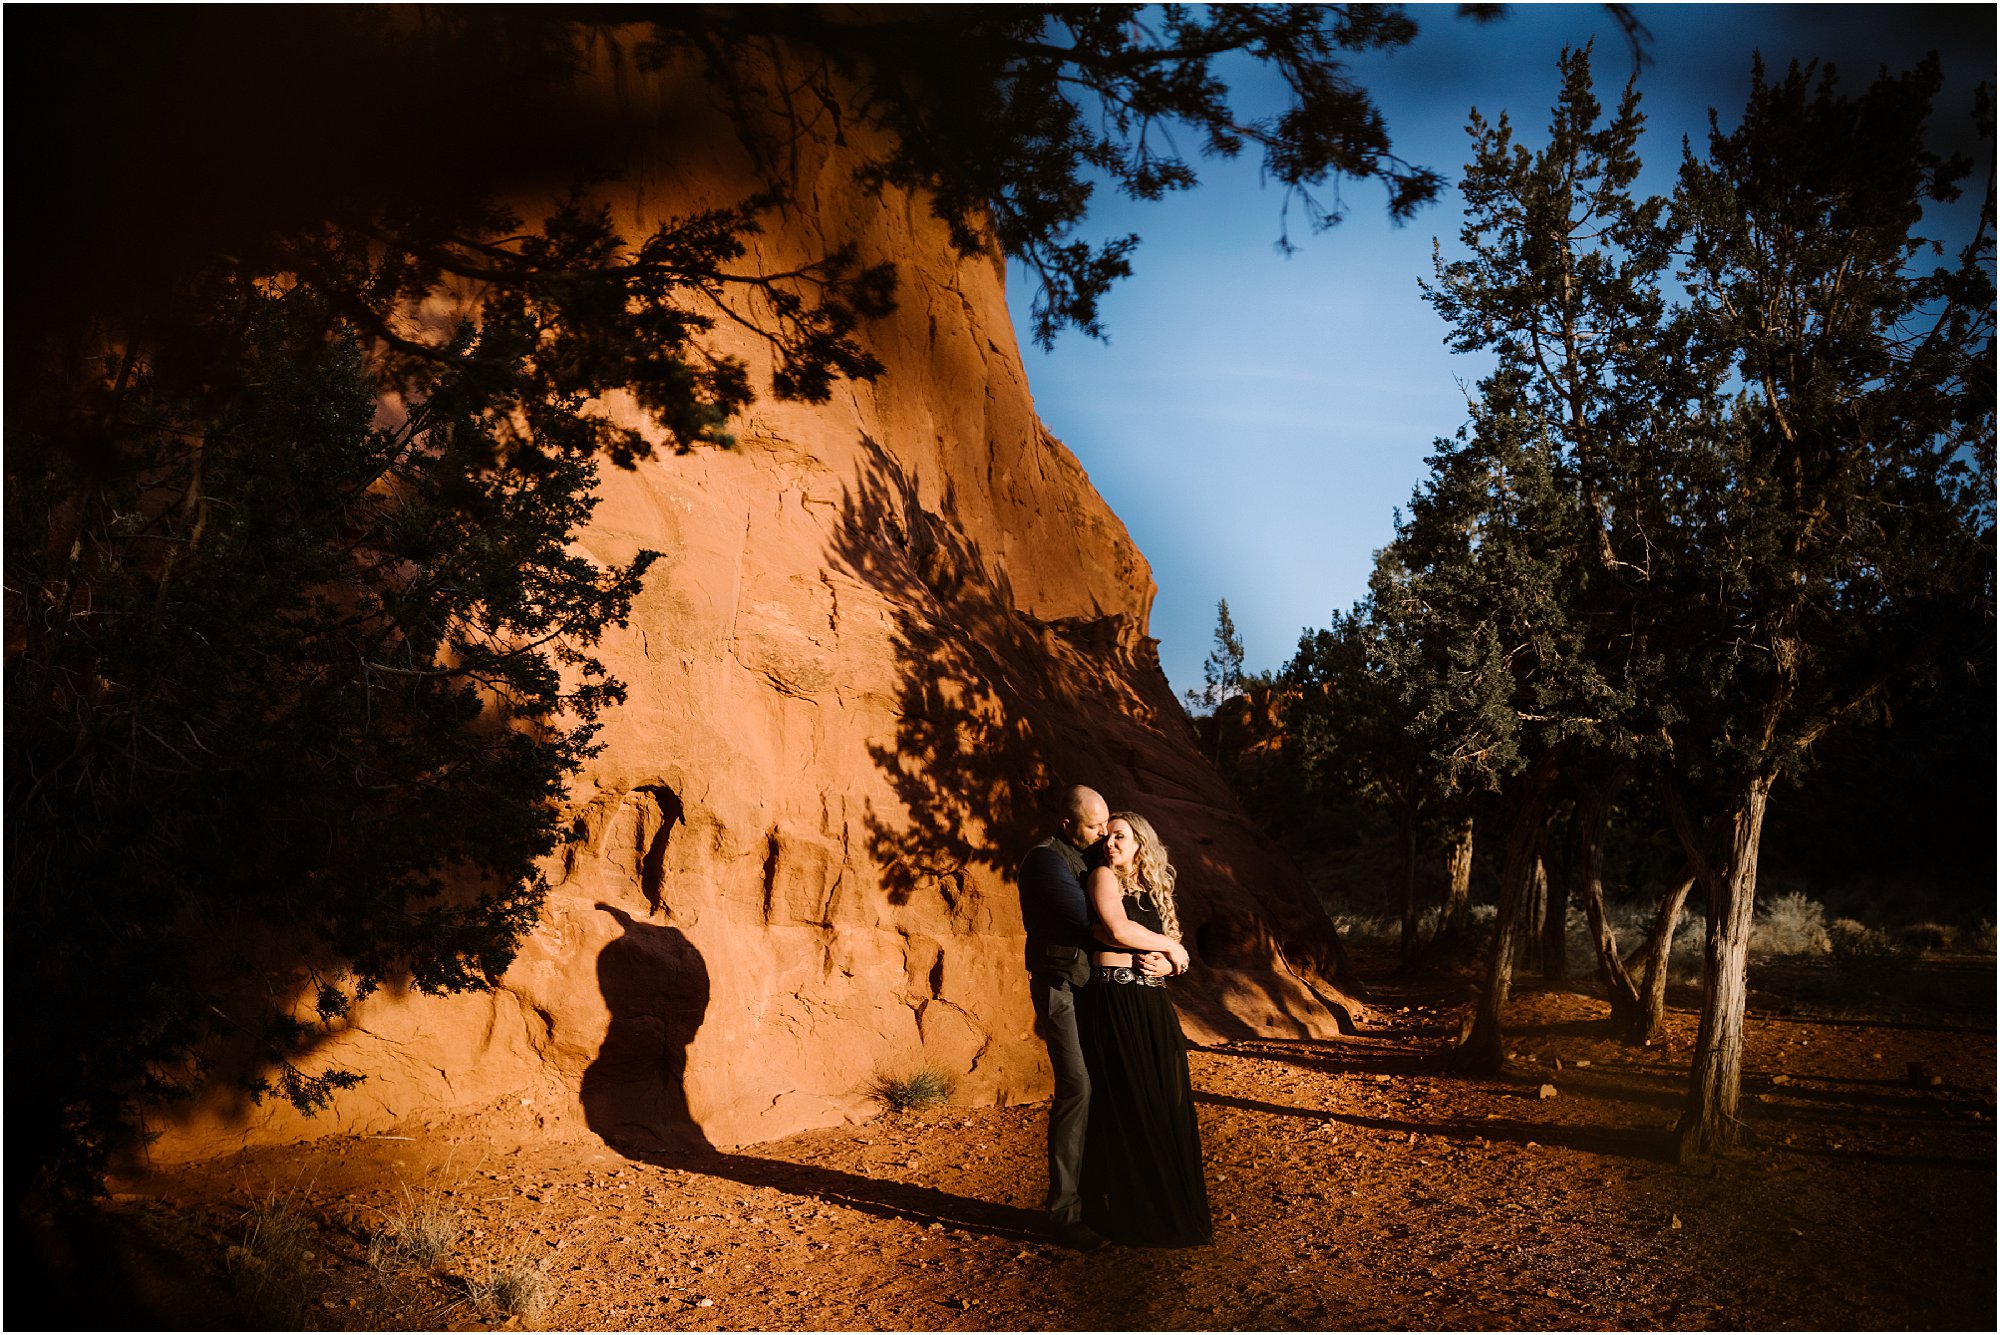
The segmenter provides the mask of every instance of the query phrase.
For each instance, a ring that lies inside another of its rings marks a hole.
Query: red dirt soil
[[[1501,1079],[1457,1078],[1443,1061],[1468,983],[1442,974],[1372,989],[1379,1027],[1342,1041],[1234,1043],[1191,1053],[1218,1240],[1208,1249],[1069,1253],[1039,1232],[1044,1107],[942,1107],[733,1150],[627,1155],[596,1141],[540,1142],[524,1126],[469,1122],[397,1138],[336,1138],[153,1173],[121,1185],[115,1210],[165,1263],[127,1264],[163,1324],[243,1321],[341,1328],[1120,1330],[1147,1329],[1992,1329],[1995,1325],[1995,1045],[1992,960],[1925,967],[1921,989],[1867,997],[1829,972],[1757,966],[1751,1018],[1744,1085],[1745,1150],[1684,1167],[1667,1150],[1695,1028],[1694,995],[1676,992],[1664,1046],[1630,1049],[1604,1035],[1605,1003],[1569,989],[1524,989],[1510,1006],[1509,1068]],[[440,1204],[464,1231],[444,1261],[391,1274],[366,1262],[368,1242],[412,1198]],[[510,1316],[469,1293],[494,1256],[526,1256],[542,1271],[541,1308]],[[280,1277],[243,1222],[276,1196],[308,1224],[304,1257]]]

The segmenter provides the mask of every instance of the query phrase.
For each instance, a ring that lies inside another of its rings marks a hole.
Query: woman
[[[1140,974],[1134,951],[1166,954],[1176,974],[1186,973],[1190,957],[1181,943],[1173,892],[1175,873],[1151,824],[1132,812],[1111,816],[1105,840],[1106,863],[1091,871],[1088,886],[1095,936],[1107,947],[1093,954],[1093,982],[1078,992],[1079,1032],[1092,1084],[1081,1181],[1085,1223],[1112,1240],[1133,1245],[1180,1247],[1213,1241],[1184,1036],[1161,979]]]

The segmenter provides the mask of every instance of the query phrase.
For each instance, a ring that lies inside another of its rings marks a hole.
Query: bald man
[[[1019,881],[1032,1000],[1051,1060],[1055,1086],[1048,1127],[1048,1194],[1045,1203],[1054,1235],[1062,1244],[1087,1252],[1104,1245],[1105,1239],[1082,1222],[1079,1180],[1091,1088],[1078,1035],[1074,991],[1090,981],[1092,952],[1100,947],[1093,937],[1091,915],[1083,881],[1088,870],[1102,861],[1101,844],[1109,818],[1108,804],[1095,790],[1077,785],[1066,792],[1058,831],[1033,848],[1021,866]],[[1172,965],[1159,953],[1137,953],[1139,970],[1154,975],[1172,972]]]

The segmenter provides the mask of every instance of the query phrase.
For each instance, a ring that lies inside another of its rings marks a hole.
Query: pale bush
[[[1399,947],[1401,938],[1401,920],[1398,916],[1343,913],[1332,916],[1332,922],[1344,941],[1353,944],[1387,948]],[[1436,913],[1432,912],[1419,921],[1423,924],[1424,939],[1428,941],[1436,920]]]
[[[1668,981],[1681,984],[1700,980],[1705,932],[1704,918],[1685,901],[1674,924],[1667,962]],[[1631,958],[1649,941],[1658,909],[1657,901],[1637,900],[1606,905],[1606,914],[1622,957],[1632,960],[1635,984],[1641,981],[1642,962]],[[1589,936],[1587,920],[1581,907],[1573,908],[1570,926],[1572,974],[1596,974],[1595,947]]]
[[[1750,949],[1753,954],[1772,956],[1795,956],[1827,954],[1832,947],[1823,907],[1798,891],[1777,897],[1759,910],[1752,927]]]
[[[1891,960],[1899,953],[1897,943],[1885,932],[1850,918],[1840,918],[1830,928],[1831,952],[1836,962],[1848,966],[1865,967]]]
[[[1684,904],[1675,926],[1667,962],[1668,980],[1677,983],[1697,981],[1701,974],[1705,926],[1702,917]],[[1658,904],[1644,900],[1606,904],[1606,916],[1621,956],[1629,958],[1650,939]],[[1588,917],[1581,905],[1571,905],[1566,923],[1567,975],[1573,979],[1595,978],[1597,973],[1596,946],[1588,924]],[[1635,984],[1639,966],[1635,960]]]
[[[1912,952],[1935,951],[1948,951],[1956,948],[1960,937],[1960,930],[1956,925],[1927,921],[1906,925],[1897,932],[1897,939],[1903,948]]]

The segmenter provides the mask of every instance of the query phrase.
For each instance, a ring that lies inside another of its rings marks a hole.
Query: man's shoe
[[[1056,1226],[1055,1238],[1061,1245],[1080,1252],[1092,1252],[1104,1246],[1107,1241],[1105,1237],[1080,1221],[1073,1221]]]

